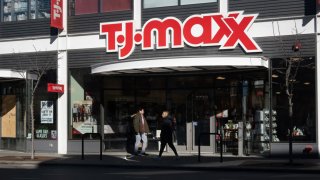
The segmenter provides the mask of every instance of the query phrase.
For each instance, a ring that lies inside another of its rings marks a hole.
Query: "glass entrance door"
[[[183,150],[192,151],[198,151],[198,138],[201,132],[213,132],[210,121],[210,118],[213,114],[213,89],[204,89],[202,90],[174,90],[168,91],[168,101],[167,101],[169,108],[173,114],[177,121],[176,131],[174,135],[175,142],[179,149]],[[204,151],[213,152],[213,137],[208,136],[202,136],[201,141],[201,146]]]
[[[191,129],[190,136],[187,137],[192,138],[192,151],[196,151],[198,150],[199,142],[199,137],[201,133],[208,133],[212,132],[212,123],[210,123],[210,119],[213,115],[214,110],[213,105],[213,91],[209,89],[205,89],[207,90],[197,90],[192,92],[188,98],[191,103],[189,103],[189,107],[191,111],[190,115],[192,124]],[[213,151],[213,143],[211,138],[210,135],[202,135],[200,140],[201,142],[202,150],[207,151]]]

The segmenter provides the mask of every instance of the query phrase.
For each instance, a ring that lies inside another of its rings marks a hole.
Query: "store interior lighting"
[[[225,80],[226,78],[222,76],[219,76],[215,79],[220,80]]]

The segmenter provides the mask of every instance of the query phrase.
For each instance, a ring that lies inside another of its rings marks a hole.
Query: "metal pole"
[[[220,139],[220,161],[222,164],[223,160],[223,146],[222,141],[223,143],[221,134],[218,134]]]
[[[81,147],[82,151],[82,155],[81,160],[84,160],[84,134],[82,134],[82,149]]]
[[[100,133],[98,133],[100,138],[100,160],[102,160],[102,137]]]
[[[272,94],[273,89],[272,82],[272,70],[273,72],[272,66],[272,62],[270,58],[269,61],[269,128],[270,126],[269,131],[269,144],[270,149],[269,153],[271,154],[271,145],[273,136],[272,132],[273,126],[272,128],[273,121],[272,119],[273,115],[273,111],[272,113],[273,109]]]
[[[217,133],[200,133],[198,137],[198,162],[201,162],[201,143],[200,145],[201,141],[201,136],[206,134],[211,135],[218,135],[220,139],[220,161],[222,164],[223,160],[223,151],[222,138],[221,134]]]
[[[202,133],[200,133],[198,137],[198,162],[202,161],[201,160],[201,156],[200,158],[201,154],[200,156],[201,148],[200,142]]]

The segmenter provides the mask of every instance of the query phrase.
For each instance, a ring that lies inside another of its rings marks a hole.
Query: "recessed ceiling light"
[[[273,79],[274,78],[278,78],[279,76],[276,74],[272,74]]]
[[[277,95],[281,94],[281,92],[276,92]]]
[[[304,82],[304,85],[310,85],[310,82]]]
[[[219,76],[215,79],[220,80],[225,80],[226,78],[222,76]]]

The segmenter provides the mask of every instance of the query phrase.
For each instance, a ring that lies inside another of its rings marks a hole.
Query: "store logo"
[[[178,48],[183,48],[185,43],[186,44],[192,47],[209,46],[220,46],[220,49],[234,49],[239,44],[247,53],[262,52],[261,48],[257,44],[248,33],[248,29],[250,28],[257,16],[257,14],[249,15],[243,15],[243,11],[239,12],[230,12],[226,17],[219,13],[215,14],[210,14],[194,15],[187,18],[183,23],[178,19],[174,17],[169,17],[162,19],[155,18],[148,20],[140,31],[136,31],[134,27],[133,21],[124,21],[105,23],[100,23],[100,34],[106,36],[106,52],[119,52],[119,59],[124,59],[132,54],[136,45],[141,45],[143,50]]]
[[[63,0],[51,0],[51,15],[50,26],[55,28],[62,29],[60,30],[64,29],[63,26]]]

